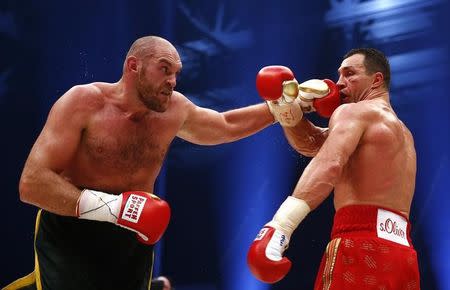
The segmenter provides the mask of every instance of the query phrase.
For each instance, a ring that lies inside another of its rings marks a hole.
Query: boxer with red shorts
[[[330,242],[325,252],[316,281],[315,290],[357,289],[418,290],[420,286],[417,257],[409,235],[411,226],[408,220],[415,187],[416,167],[416,154],[412,134],[395,113],[390,103],[389,91],[390,79],[390,65],[384,53],[372,48],[360,48],[349,51],[344,57],[339,70],[339,81],[335,84],[329,80],[311,80],[298,84],[290,70],[286,68],[268,67],[261,70],[257,77],[257,86],[260,94],[267,102],[272,113],[282,126],[290,145],[303,155],[313,157],[300,178],[293,192],[280,207],[271,221],[264,226],[251,245],[247,257],[249,268],[256,278],[267,283],[274,283],[282,279],[291,269],[291,261],[282,255],[288,246],[292,233],[311,210],[316,208],[334,191],[335,220]],[[323,117],[330,117],[328,128],[319,128],[302,116],[305,111],[314,111]]]
[[[411,225],[403,214],[389,209],[368,205],[351,205],[342,208],[336,212],[330,242],[327,247],[320,266],[315,285],[315,290],[356,289],[419,289],[419,273],[417,259],[417,254],[412,245],[410,235]]]

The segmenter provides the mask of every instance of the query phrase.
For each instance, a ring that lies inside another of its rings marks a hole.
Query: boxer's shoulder
[[[70,89],[55,101],[50,112],[50,119],[58,118],[60,117],[64,119],[68,116],[71,116],[71,120],[75,120],[86,119],[90,115],[100,110],[104,106],[105,102],[104,98],[99,90],[92,85],[76,85]]]
[[[357,103],[347,103],[349,104],[344,104],[339,106],[333,113],[330,119],[330,127],[334,127],[332,126],[342,123],[350,125],[353,122],[363,120],[365,119],[365,109],[362,107]]]
[[[104,104],[106,97],[112,94],[111,88],[107,88],[103,85],[98,85],[98,83],[93,83],[89,84],[76,85],[69,89],[57,102],[66,104],[72,106],[76,105],[77,107],[81,107],[86,108],[90,107],[94,108]]]
[[[193,110],[198,107],[190,100],[190,99],[183,94],[177,91],[173,91],[171,98],[171,103],[169,107],[170,112],[174,112],[178,115],[179,119],[182,115],[187,114]]]
[[[183,94],[177,91],[173,91],[171,98],[171,101],[176,104],[183,104],[187,105],[188,104],[192,104],[192,102]]]
[[[114,88],[112,84],[97,82],[93,82],[95,83],[81,84],[75,85],[71,88],[70,88],[66,94],[78,96],[98,96],[106,94],[111,94],[114,90]]]
[[[331,118],[330,122],[348,121],[352,121],[368,122],[371,124],[377,123],[383,121],[387,119],[392,119],[395,115],[390,107],[376,103],[371,100],[366,101],[361,101],[356,103],[352,103],[344,104],[338,107]]]

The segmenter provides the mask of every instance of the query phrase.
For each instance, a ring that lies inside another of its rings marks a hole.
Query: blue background
[[[412,235],[419,256],[423,290],[450,290],[450,200],[448,196],[449,180],[449,99],[448,95],[449,67],[449,0],[422,0],[236,1],[142,1],[61,1],[1,0],[0,6],[0,122],[2,163],[0,212],[3,246],[0,250],[0,287],[30,272],[33,267],[33,236],[36,208],[20,202],[17,187],[23,165],[54,101],[73,85],[95,81],[115,82],[120,78],[125,54],[134,39],[146,35],[160,35],[171,41],[179,51],[184,65],[177,88],[198,105],[222,111],[260,102],[255,89],[255,75],[264,65],[281,64],[291,67],[297,79],[326,78],[336,79],[342,55],[351,47],[372,46],[383,50],[390,59],[392,67],[392,103],[399,116],[411,130],[415,138],[418,157],[418,171],[416,191],[411,213]],[[254,280],[245,263],[247,249],[258,231],[273,215],[281,202],[290,194],[308,159],[294,152],[287,143],[279,126],[275,125],[255,135],[235,143],[211,147],[202,147],[177,139],[173,143],[157,182],[156,193],[169,201],[173,210],[173,216],[165,238],[158,244],[155,274],[169,275],[178,290],[203,290],[312,289],[318,265],[328,239],[334,212],[330,198],[309,215],[293,235],[287,254],[293,262],[293,268],[284,280],[271,286]],[[326,120],[310,115],[316,123],[326,126]]]

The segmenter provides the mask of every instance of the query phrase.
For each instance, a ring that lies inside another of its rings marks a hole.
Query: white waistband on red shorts
[[[332,239],[346,234],[361,233],[361,232],[407,246],[411,245],[410,231],[411,227],[407,217],[397,211],[387,208],[370,205],[350,205],[342,208],[337,211],[334,218],[334,222],[331,236]]]

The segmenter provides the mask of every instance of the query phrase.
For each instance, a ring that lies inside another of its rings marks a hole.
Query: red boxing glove
[[[152,245],[159,241],[167,227],[170,219],[170,208],[167,202],[152,194],[140,191],[132,191],[122,193],[122,201],[120,213],[117,220],[118,225],[136,232],[140,241],[146,244]]]
[[[304,82],[299,85],[299,91],[300,104],[303,111],[308,112],[316,111],[321,117],[329,118],[337,107],[341,105],[341,99],[339,90],[336,84],[332,81],[328,79],[321,80],[313,79]]]
[[[284,66],[268,66],[261,69],[257,75],[256,80],[256,87],[262,99],[266,100],[268,106],[276,122],[279,122],[281,126],[291,127],[295,126],[303,117],[303,113],[298,103],[294,101],[298,94],[298,82],[295,80],[293,72],[288,68]]]
[[[329,89],[329,93],[325,96],[321,98],[317,98],[313,100],[313,105],[317,113],[321,116],[326,118],[330,118],[336,108],[342,104],[339,90],[336,84],[332,80],[327,79],[322,80],[328,85]]]
[[[151,245],[159,241],[166,229],[170,219],[170,208],[168,204],[155,195],[141,191],[133,191],[125,192],[119,195],[114,195],[94,190],[84,189],[81,194],[77,204],[77,214],[79,218],[100,221],[107,221],[137,233],[140,242]]]
[[[283,253],[287,247],[289,242],[288,237],[279,230],[277,230],[269,225],[265,225],[261,230],[251,245],[247,255],[247,262],[250,270],[255,277],[259,280],[266,283],[274,283],[279,281],[286,276],[291,267],[291,262],[287,257],[282,257]]]
[[[291,264],[290,260],[283,256],[284,251],[288,248],[290,238],[293,232],[304,218],[311,210],[309,206],[304,200],[289,196],[283,203],[278,210],[271,221],[263,227],[251,245],[247,255],[247,261],[249,268],[254,276],[261,281],[268,283],[274,283],[285,277],[291,268]]]
[[[293,72],[287,67],[278,65],[273,66],[267,66],[262,68],[258,73],[256,79],[256,87],[258,92],[262,99],[269,101],[273,101],[277,100],[282,97],[284,92],[286,95],[286,84],[295,81],[295,84],[290,87],[297,89],[298,84],[295,80]],[[296,96],[289,96],[292,98],[298,97],[297,96],[294,91],[289,94],[295,95]]]

